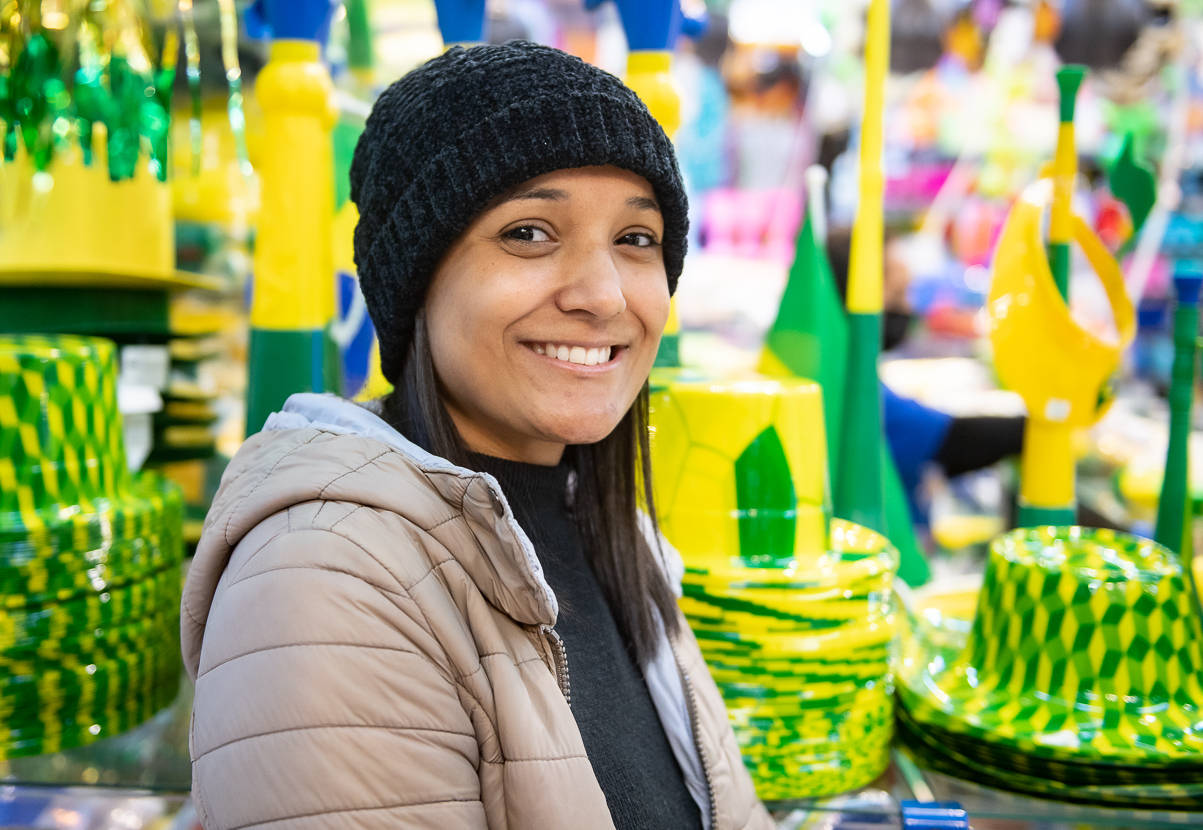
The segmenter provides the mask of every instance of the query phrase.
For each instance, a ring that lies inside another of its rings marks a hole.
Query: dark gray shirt
[[[568,659],[573,713],[589,758],[618,830],[701,828],[701,813],[686,787],[683,775],[669,744],[641,672],[632,657],[584,551],[582,537],[566,502],[569,469],[564,464],[554,467],[524,464],[473,454],[472,465],[496,476],[520,526],[530,537],[549,584],[559,602],[559,615],[555,628],[564,643]]]

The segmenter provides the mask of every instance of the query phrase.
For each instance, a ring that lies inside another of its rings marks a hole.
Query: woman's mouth
[[[623,347],[610,345],[597,347],[544,342],[525,344],[536,353],[559,361],[584,366],[596,366],[609,363]]]

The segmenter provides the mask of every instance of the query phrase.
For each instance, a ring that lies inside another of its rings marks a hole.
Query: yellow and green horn
[[[884,533],[886,529],[881,449],[882,441],[882,405],[877,365],[880,347],[883,294],[883,249],[884,219],[883,124],[884,90],[888,67],[890,16],[889,0],[871,0],[868,11],[865,57],[865,86],[859,162],[859,201],[852,235],[847,293],[849,335],[847,372],[845,381],[844,414],[834,506],[835,515]]]
[[[1076,143],[1074,122],[1077,94],[1086,73],[1085,66],[1068,65],[1057,71],[1057,80],[1060,92],[1060,119],[1053,169],[1054,192],[1049,223],[1047,254],[1053,277],[1061,296],[1068,301],[1069,292],[1070,246],[1072,235],[1072,201],[1077,169]]]
[[[1155,541],[1179,553],[1185,552],[1184,532],[1188,501],[1188,445],[1191,428],[1191,413],[1195,372],[1196,338],[1199,327],[1199,300],[1203,277],[1203,270],[1198,263],[1187,261],[1177,264],[1174,276],[1176,299],[1173,330],[1174,350],[1169,397],[1170,411],[1170,426],[1165,468],[1154,535]]]
[[[261,216],[256,243],[248,365],[247,434],[257,433],[270,413],[279,409],[291,393],[338,389],[337,361],[332,359],[328,330],[336,314],[332,240],[335,192],[332,130],[337,118],[330,75],[322,59],[322,45],[334,8],[328,0],[295,1],[288,3],[262,4],[273,34],[268,61],[256,81],[256,93],[263,112],[264,152],[258,168],[261,185]]]

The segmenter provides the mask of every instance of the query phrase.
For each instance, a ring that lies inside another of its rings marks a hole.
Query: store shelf
[[[110,273],[85,270],[60,269],[56,270],[26,271],[0,270],[0,286],[89,288],[100,286],[108,289],[155,290],[179,290],[198,289],[219,291],[225,288],[225,281],[219,277],[188,271],[178,270],[167,273],[139,273],[128,270]]]
[[[123,289],[91,287],[76,288],[11,286],[0,285],[0,330],[10,334],[37,333],[67,333],[117,337],[131,336],[167,338],[172,334],[170,314],[170,294],[163,289]]]
[[[1116,809],[1069,804],[1012,794],[913,767],[896,752],[894,764],[873,784],[857,792],[832,798],[769,802],[769,806],[781,829],[814,826],[805,822],[840,814],[838,827],[848,830],[864,825],[879,829],[901,827],[900,802],[910,799],[959,802],[968,812],[976,830],[1001,830],[1140,827],[1159,828],[1203,826],[1203,813]],[[188,730],[192,693],[192,685],[185,680],[176,703],[136,730],[75,750],[52,755],[0,761],[0,787],[43,789],[86,788],[122,799],[139,793],[184,798],[190,789],[191,770],[188,752]]]

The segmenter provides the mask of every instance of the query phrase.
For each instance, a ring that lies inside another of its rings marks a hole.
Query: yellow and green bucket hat
[[[1161,779],[1203,775],[1203,622],[1194,588],[1178,556],[1150,540],[1107,529],[1037,527],[1014,530],[993,540],[973,626],[964,642],[935,645],[913,638],[905,644],[898,691],[906,721],[952,746],[967,749],[1004,767],[1034,776],[1072,769],[1084,785],[1131,785],[1133,775],[1147,783],[1156,769]]]

